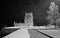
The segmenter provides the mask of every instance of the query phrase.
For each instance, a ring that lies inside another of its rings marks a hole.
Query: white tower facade
[[[29,13],[25,13],[25,25],[29,26],[33,26],[33,13],[31,12]]]

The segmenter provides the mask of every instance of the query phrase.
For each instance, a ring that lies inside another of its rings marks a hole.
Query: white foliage
[[[48,15],[47,19],[50,21],[50,24],[56,23],[57,25],[58,19],[60,24],[60,14],[58,10],[58,6],[54,3],[56,2],[51,2],[50,6],[49,7],[49,11],[47,11]]]

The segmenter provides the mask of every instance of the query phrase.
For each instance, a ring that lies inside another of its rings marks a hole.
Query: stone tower
[[[25,25],[29,26],[33,26],[33,13],[31,12],[29,13],[25,13],[25,17],[24,22],[25,20]]]

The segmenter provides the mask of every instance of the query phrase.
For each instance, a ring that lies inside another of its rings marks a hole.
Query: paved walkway
[[[30,36],[27,29],[22,29],[24,28],[18,30],[14,32],[13,32],[10,34],[2,38],[30,38]]]
[[[55,38],[60,38],[60,30],[37,30],[44,33]]]
[[[28,29],[24,28],[26,29],[20,29],[16,31],[11,33],[8,35],[2,38],[48,38],[48,37],[32,29]]]
[[[40,33],[35,30],[29,29],[28,32],[29,30],[30,38],[50,38]]]
[[[30,28],[21,28],[21,29],[19,29],[7,35],[8,35],[2,38],[50,38],[47,36],[43,34],[42,33],[44,33],[55,38],[60,38],[60,30],[39,30],[39,29],[35,29],[34,31],[33,28],[30,29]],[[40,31],[39,33],[38,31]],[[42,32],[42,33],[41,33]]]

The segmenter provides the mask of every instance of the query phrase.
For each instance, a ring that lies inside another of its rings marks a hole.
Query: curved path
[[[28,32],[29,30],[30,38],[50,38],[40,33],[35,30],[29,29]]]
[[[31,29],[21,28],[23,29],[19,29],[11,33],[4,37],[2,38],[50,38],[40,33],[35,30]]]
[[[30,38],[30,36],[27,29],[22,29],[24,28],[20,29],[19,29],[14,32],[13,32],[8,35],[2,38]]]

